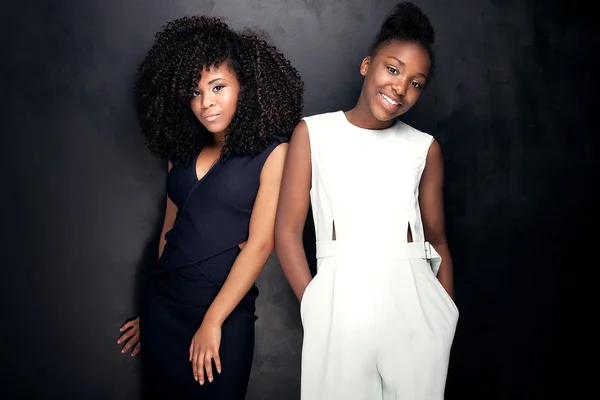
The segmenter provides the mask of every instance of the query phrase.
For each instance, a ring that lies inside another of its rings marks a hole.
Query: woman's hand
[[[204,382],[204,375],[206,369],[206,376],[209,382],[214,380],[212,361],[214,361],[217,373],[221,373],[221,363],[219,355],[219,350],[221,338],[221,325],[212,323],[202,323],[192,340],[189,351],[189,359],[192,363],[194,379],[202,385]]]
[[[125,353],[133,346],[133,349],[130,356],[136,356],[140,351],[140,340],[139,317],[124,324],[120,329],[121,332],[125,332],[118,338],[117,344],[121,344],[127,342],[120,352]]]

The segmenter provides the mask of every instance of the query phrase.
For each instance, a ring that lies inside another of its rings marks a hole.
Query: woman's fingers
[[[130,329],[120,336],[117,341],[117,344],[121,344],[128,340],[132,337],[137,334],[137,330],[135,329]]]
[[[135,326],[137,329],[137,327],[139,323],[139,317],[125,323],[120,329],[121,332],[126,331],[126,330]]]
[[[136,356],[140,351],[140,342],[138,341],[133,350],[131,353],[131,356]]]
[[[217,373],[221,374],[221,361],[218,352],[216,352],[214,356],[214,361]]]
[[[206,372],[206,376],[208,381],[211,382],[213,381],[213,369],[212,364],[213,356],[211,352],[207,352],[205,355],[204,360],[204,366],[203,366]]]
[[[139,334],[137,333],[130,338],[125,345],[122,350],[122,353],[126,353],[130,348],[139,343]]]

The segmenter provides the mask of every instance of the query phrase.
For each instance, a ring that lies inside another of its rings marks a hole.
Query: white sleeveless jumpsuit
[[[312,168],[311,200],[317,240],[317,274],[305,290],[300,309],[304,331],[302,355],[301,400],[443,400],[450,351],[458,318],[458,309],[436,277],[441,260],[439,254],[425,241],[418,199],[418,187],[433,137],[398,121],[391,128],[383,130],[367,130],[351,125],[342,111],[305,117],[309,132]],[[408,244],[406,233],[410,226],[413,242]]]

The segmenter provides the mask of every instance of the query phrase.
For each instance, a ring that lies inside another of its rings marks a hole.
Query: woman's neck
[[[381,121],[375,118],[362,94],[361,94],[355,107],[345,113],[346,117],[351,124],[363,129],[376,130],[380,130],[389,128],[394,124],[394,120],[385,121]]]
[[[213,143],[215,147],[219,147],[219,148],[223,147],[223,146],[225,142],[226,131],[222,131],[224,132],[214,133],[213,134],[213,138],[214,142]]]

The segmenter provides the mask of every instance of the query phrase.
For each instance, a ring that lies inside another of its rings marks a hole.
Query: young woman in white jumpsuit
[[[302,358],[301,399],[307,400],[443,400],[449,357],[459,313],[453,300],[453,267],[445,236],[443,204],[443,161],[439,144],[432,137],[396,119],[414,105],[431,79],[434,68],[432,46],[435,34],[428,19],[413,3],[399,3],[382,26],[360,68],[364,81],[359,99],[354,109],[311,116],[299,124],[292,136],[284,170],[276,223],[276,250],[285,275],[300,301],[304,335]],[[302,234],[309,204],[312,204],[317,243],[317,274],[312,281],[302,244]]]

